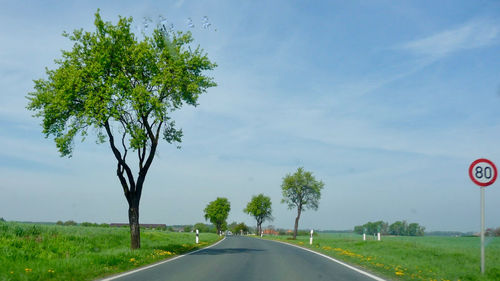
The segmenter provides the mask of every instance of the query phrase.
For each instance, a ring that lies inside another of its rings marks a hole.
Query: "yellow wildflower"
[[[32,272],[32,269],[28,268],[25,268],[25,272],[27,273]]]
[[[131,258],[130,261],[131,262],[135,262],[136,261],[135,258]]]

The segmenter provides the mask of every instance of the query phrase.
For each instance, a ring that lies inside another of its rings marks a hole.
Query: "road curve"
[[[129,281],[133,280],[150,281],[163,281],[172,280],[197,281],[201,280],[214,281],[226,281],[267,280],[271,281],[284,280],[290,281],[295,280],[305,280],[312,281],[316,280],[355,281],[371,281],[375,279],[311,252],[280,243],[249,237],[229,236],[222,242],[211,248],[201,250],[187,255],[183,257],[123,276],[112,277],[104,280]]]

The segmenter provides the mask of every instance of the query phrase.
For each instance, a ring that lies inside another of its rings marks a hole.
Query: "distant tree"
[[[295,220],[293,239],[296,239],[299,221],[302,211],[309,209],[317,210],[319,205],[319,200],[321,196],[321,191],[324,187],[324,183],[315,179],[311,172],[306,171],[301,167],[293,174],[289,174],[284,177],[281,185],[283,198],[281,203],[286,203],[289,209],[297,208],[297,216]]]
[[[425,228],[421,226],[417,223],[410,223],[408,226],[408,228],[407,235],[412,236],[424,236],[424,234]]]
[[[393,235],[403,236],[407,235],[408,225],[406,221],[397,221],[390,225],[389,230],[390,234]]]
[[[238,234],[238,235],[242,233],[242,232],[245,233],[249,231],[249,230],[248,226],[244,223],[242,222],[238,224],[232,229],[233,234]]]
[[[423,236],[425,231],[425,227],[421,226],[417,223],[412,223],[408,224],[405,220],[401,221],[397,221],[390,225],[389,228],[389,232],[391,235],[406,236]]]
[[[56,223],[56,225],[64,225],[64,223],[60,220],[59,219]]]
[[[5,219],[2,217],[0,217],[0,222],[5,222]]]
[[[203,223],[196,223],[194,226],[195,231],[197,228],[199,231],[200,232],[208,233],[209,231],[209,226]]]
[[[65,221],[64,224],[66,226],[76,226],[77,224],[76,222],[72,220],[67,220],[69,221]]]
[[[278,231],[278,235],[282,235],[281,236],[287,235],[287,230],[282,228],[278,228],[277,231]]]
[[[234,230],[238,224],[236,221],[235,221],[231,222],[231,223],[227,225],[227,230],[232,231],[230,232],[234,232]]]
[[[187,225],[183,227],[183,232],[191,232],[193,229],[194,228],[190,225]]]
[[[363,234],[364,232],[364,227],[360,225],[359,226],[355,226],[354,228],[354,232],[358,234]]]
[[[260,234],[262,230],[262,223],[267,220],[273,220],[272,215],[272,209],[271,205],[272,205],[270,197],[260,194],[256,196],[253,196],[250,202],[249,202],[244,210],[244,212],[251,215],[256,219],[257,225],[257,233]]]
[[[359,234],[363,234],[364,233],[369,235],[373,235],[379,233],[379,232],[384,235],[388,234],[388,227],[389,227],[387,222],[379,221],[375,221],[377,222],[368,222],[361,226],[355,226],[354,231],[355,232]]]
[[[196,106],[198,98],[208,88],[216,85],[211,78],[203,75],[203,71],[212,70],[216,65],[210,61],[200,48],[190,48],[189,44],[193,41],[191,33],[180,32],[173,34],[160,27],[154,30],[151,36],[144,35],[142,41],[131,30],[132,18],[119,18],[117,25],[103,21],[98,11],[95,15],[95,32],[85,32],[81,29],[63,35],[73,42],[72,50],[62,52],[62,59],[55,60],[58,69],[46,71],[48,78],[35,80],[35,92],[29,93],[28,109],[36,112],[35,116],[42,118],[43,132],[47,138],[52,135],[61,155],[71,157],[75,135],[81,135],[83,140],[89,131],[96,131],[99,144],[108,141],[113,155],[116,159],[116,172],[128,204],[129,223],[132,249],[140,248],[139,204],[145,180],[162,138],[169,143],[181,143],[182,131],[176,128],[171,113],[186,104]],[[136,161],[131,161],[126,156],[137,155]],[[135,173],[131,162],[138,165]]]
[[[226,221],[230,211],[230,202],[226,198],[218,197],[217,199],[209,203],[204,210],[205,216],[205,220],[209,220],[213,224],[214,224],[216,228],[218,233],[226,229],[227,225]]]

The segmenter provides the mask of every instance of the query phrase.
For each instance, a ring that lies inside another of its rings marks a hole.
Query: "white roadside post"
[[[313,239],[313,231],[311,228],[310,235],[310,245],[312,245]]]
[[[481,247],[481,273],[484,274],[485,272],[485,253],[484,242],[485,216],[484,212],[485,206],[485,187],[490,185],[494,183],[497,177],[497,169],[494,163],[487,159],[482,158],[476,160],[470,165],[469,170],[469,176],[474,183],[480,186],[480,211],[481,229],[480,233]]]
[[[200,230],[196,229],[196,244],[200,243],[199,242],[199,231]]]
[[[363,241],[366,241],[366,233],[363,233]]]
[[[380,241],[381,239],[381,235],[379,231],[377,234],[377,240]]]
[[[263,231],[262,230],[260,236],[262,239],[263,235]]]

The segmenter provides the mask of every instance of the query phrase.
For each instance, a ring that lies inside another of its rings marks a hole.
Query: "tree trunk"
[[[293,238],[295,241],[297,234],[298,228],[298,224],[300,217],[301,213],[301,209],[299,206],[298,210],[298,214],[295,220],[294,231]]]
[[[129,212],[128,210],[129,218],[130,233],[131,241],[131,249],[139,249],[140,247],[140,235],[139,214],[139,200],[137,200],[133,199],[129,204]]]

